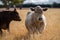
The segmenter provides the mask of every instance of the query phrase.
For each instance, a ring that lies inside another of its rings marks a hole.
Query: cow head
[[[44,11],[47,11],[48,8],[41,8],[41,6],[35,6],[37,7],[32,8],[34,7],[29,8],[32,10],[30,11],[34,11],[38,13],[39,12],[40,13]]]
[[[11,16],[12,20],[17,21],[21,21],[21,19],[18,12],[17,12],[15,8],[14,11],[11,12]]]
[[[43,18],[42,19],[43,15],[43,11],[47,11],[47,8],[41,8],[40,6],[36,6],[36,7],[33,8],[33,7],[30,8],[32,12],[33,10],[37,18],[37,20],[41,21]]]

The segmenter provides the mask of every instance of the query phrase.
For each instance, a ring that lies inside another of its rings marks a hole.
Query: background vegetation
[[[38,5],[31,3],[27,4],[23,4],[23,2],[26,0],[0,0],[2,1],[4,5],[0,5],[0,7],[9,7],[7,6],[13,7],[13,5],[16,5],[16,7],[34,7]],[[60,8],[60,3],[53,2],[53,4],[37,4],[43,7],[55,8]]]

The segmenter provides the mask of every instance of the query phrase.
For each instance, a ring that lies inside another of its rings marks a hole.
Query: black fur
[[[2,29],[10,31],[9,30],[9,25],[12,20],[17,21],[21,21],[21,20],[17,11],[16,12],[16,8],[14,11],[4,11],[0,12],[0,33],[2,36]]]

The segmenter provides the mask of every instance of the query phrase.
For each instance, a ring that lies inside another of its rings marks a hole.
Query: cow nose
[[[21,19],[20,20],[21,22]]]
[[[39,20],[42,20],[42,18],[39,18]]]
[[[22,19],[18,20],[21,21],[21,20]]]

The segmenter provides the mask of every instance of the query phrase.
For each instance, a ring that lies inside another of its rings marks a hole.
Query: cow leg
[[[10,33],[9,26],[8,28],[8,32]]]
[[[5,26],[7,26],[7,30],[10,34],[9,26],[9,23]]]
[[[2,37],[2,30],[0,28],[0,34]]]
[[[9,25],[7,29],[8,31],[10,34]]]

